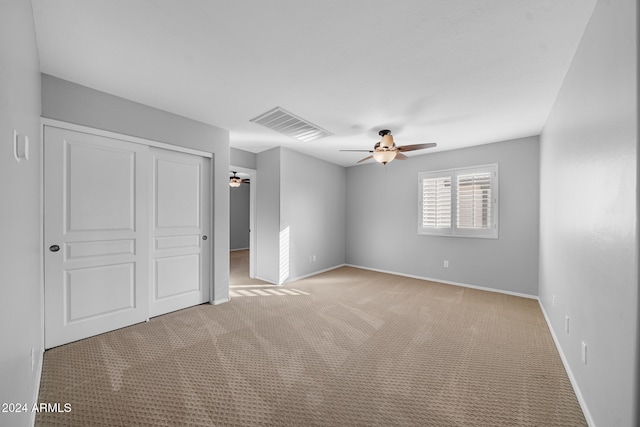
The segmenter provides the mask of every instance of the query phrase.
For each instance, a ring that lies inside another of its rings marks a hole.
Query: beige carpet
[[[263,281],[249,278],[249,250],[237,250],[230,252],[230,286],[235,286],[267,284]]]
[[[586,423],[536,301],[344,267],[278,288],[237,276],[232,282],[233,301],[218,306],[202,305],[155,318],[148,322],[46,351],[39,401],[71,403],[71,413],[38,413],[37,426],[104,426],[183,425],[206,426],[230,425],[345,426],[582,426]]]

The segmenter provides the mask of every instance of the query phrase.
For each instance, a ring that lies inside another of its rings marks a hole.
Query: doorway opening
[[[251,281],[255,278],[257,261],[256,252],[256,235],[255,231],[257,175],[256,170],[230,165],[229,178],[235,177],[240,179],[239,185],[230,186],[230,286],[236,285],[240,282]]]

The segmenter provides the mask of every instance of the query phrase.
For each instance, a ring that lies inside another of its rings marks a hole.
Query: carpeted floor
[[[71,403],[70,413],[38,413],[37,426],[169,426],[178,425],[211,426],[225,425],[340,426],[585,426],[585,421],[537,302],[527,299],[344,267],[277,288],[232,273],[232,302],[216,306],[202,305],[162,316],[140,324],[46,351],[39,402]],[[245,267],[232,268],[236,273]]]
[[[230,252],[230,283],[231,289],[242,287],[246,285],[254,285],[267,284],[269,283],[256,279],[249,278],[249,250],[236,250]]]

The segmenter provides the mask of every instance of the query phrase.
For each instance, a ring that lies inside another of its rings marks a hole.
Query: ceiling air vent
[[[332,133],[321,128],[279,107],[277,107],[250,120],[251,122],[259,124],[288,136],[304,142],[308,142],[332,135]]]

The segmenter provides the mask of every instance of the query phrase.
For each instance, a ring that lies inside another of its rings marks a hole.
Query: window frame
[[[418,172],[418,202],[417,211],[418,215],[417,222],[419,235],[462,237],[479,238],[498,239],[499,235],[499,170],[498,163],[422,172]],[[491,204],[490,209],[491,213],[490,226],[482,228],[466,228],[458,227],[458,176],[480,173],[490,173]],[[445,179],[450,178],[451,185],[450,196],[450,228],[425,227],[423,221],[424,208],[423,187],[425,179]]]

